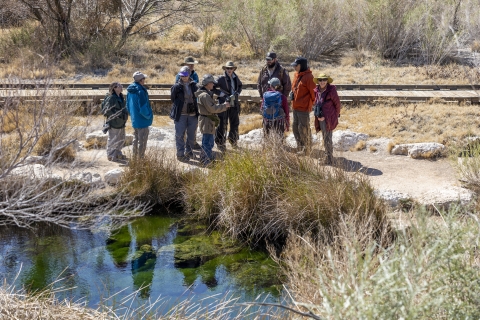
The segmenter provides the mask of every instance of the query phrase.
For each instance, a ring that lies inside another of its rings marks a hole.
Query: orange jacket
[[[294,99],[292,103],[292,108],[295,110],[305,112],[312,112],[312,106],[315,100],[315,96],[314,89],[316,88],[316,84],[313,81],[313,77],[311,69],[306,69],[308,70],[299,73],[295,73],[293,82],[292,83],[292,90],[294,93]]]

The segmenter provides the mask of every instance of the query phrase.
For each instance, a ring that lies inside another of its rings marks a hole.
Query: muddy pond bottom
[[[38,225],[34,231],[12,227],[0,227],[0,280],[6,279],[7,283],[33,290],[64,288],[57,296],[61,298],[84,301],[93,309],[101,305],[116,306],[126,297],[134,294],[136,304],[159,299],[163,313],[184,302],[215,305],[215,301],[232,300],[236,303],[253,301],[278,302],[282,300],[281,285],[276,264],[270,259],[266,253],[243,248],[216,232],[207,235],[191,226],[176,226],[177,218],[150,216],[137,219],[114,233],[71,230],[48,224]]]

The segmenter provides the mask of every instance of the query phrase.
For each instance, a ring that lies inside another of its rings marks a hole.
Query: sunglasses
[[[235,68],[231,67],[227,67],[224,69],[228,70],[232,70]]]
[[[323,82],[324,81],[328,81],[328,79],[327,79],[321,78],[323,79],[318,79],[318,81]]]

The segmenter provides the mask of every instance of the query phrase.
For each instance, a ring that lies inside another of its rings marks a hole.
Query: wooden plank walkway
[[[404,101],[427,101],[433,99],[441,101],[467,101],[473,103],[480,103],[480,85],[467,86],[463,85],[458,86],[396,85],[365,85],[361,86],[357,85],[337,85],[339,95],[342,101],[347,102],[358,102],[390,99],[394,99]],[[50,89],[46,90],[41,85],[34,89],[15,88],[15,85],[7,86],[3,85],[3,89],[0,84],[0,101],[4,101],[7,98],[21,98],[25,100],[40,100],[44,97],[83,102],[88,102],[99,103],[104,97],[109,84],[75,84],[75,87],[70,87],[60,88],[54,84]],[[153,84],[148,86],[151,101],[166,101],[170,100],[170,85],[162,84]],[[239,98],[240,101],[257,102],[261,100],[256,89],[256,84],[246,84]]]

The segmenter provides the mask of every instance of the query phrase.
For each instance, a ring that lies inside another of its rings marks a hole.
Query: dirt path
[[[426,160],[418,160],[405,156],[390,155],[386,150],[386,138],[378,148],[376,152],[370,152],[368,148],[362,151],[350,152],[334,152],[339,164],[349,172],[355,172],[359,171],[366,175],[376,190],[387,198],[412,198],[424,204],[448,202],[460,199],[466,201],[472,196],[468,190],[461,188],[455,169],[448,159]],[[105,173],[112,169],[125,167],[125,165],[111,162],[106,159],[105,149],[89,150],[79,151],[77,159],[79,169],[99,174],[103,177]],[[169,125],[151,129],[151,133],[160,130],[162,134],[152,135],[152,139],[148,143],[148,147],[156,147],[164,148],[173,156],[175,155],[173,125]],[[240,138],[240,145],[256,146],[261,139],[261,130],[254,130]],[[318,157],[323,149],[320,141],[316,140],[312,157]],[[196,160],[189,163],[182,163],[181,166],[186,168],[199,166]],[[126,147],[123,151],[127,154],[131,154],[131,147]],[[91,127],[92,131],[100,129],[99,125]],[[290,134],[286,141],[292,141],[294,137]],[[201,141],[199,135],[196,140]]]

